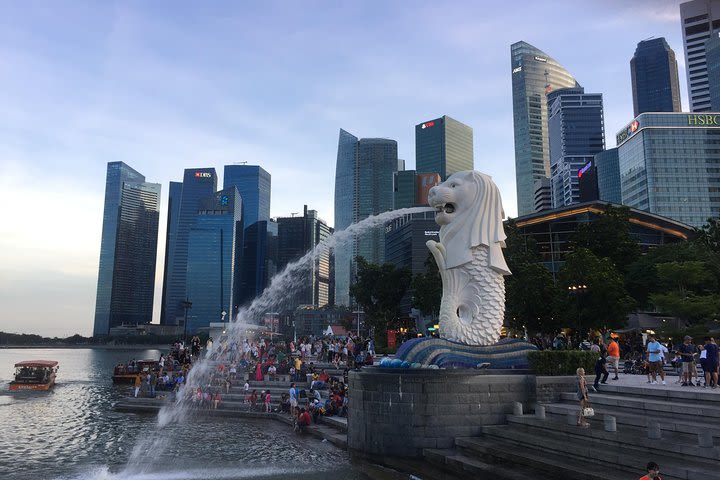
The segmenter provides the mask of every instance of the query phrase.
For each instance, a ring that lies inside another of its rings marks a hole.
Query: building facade
[[[335,196],[335,231],[340,232],[352,224],[371,216],[393,209],[394,201],[394,176],[398,168],[397,144],[395,140],[379,138],[368,138],[360,139],[341,129],[339,140],[336,173]],[[378,227],[358,236],[349,242],[342,242],[335,247],[335,302],[339,305],[350,305],[349,288],[355,273],[355,257],[362,256],[371,263],[382,263],[384,256],[384,228]]]
[[[554,274],[560,271],[564,264],[566,255],[574,251],[573,238],[580,225],[590,223],[604,214],[609,207],[617,207],[601,201],[596,201],[559,208],[513,219],[521,236],[533,238],[543,264]],[[693,229],[689,226],[671,219],[636,209],[629,208],[630,234],[638,243],[642,251],[647,251],[653,247],[665,244],[686,241],[693,235]]]
[[[394,208],[397,209],[428,205],[428,197],[429,191],[433,186],[438,185],[441,181],[439,173],[418,173],[414,170],[397,171],[394,177]]]
[[[274,261],[268,257],[269,248],[268,241],[272,241],[274,233],[270,220],[271,186],[271,175],[261,167],[256,165],[226,165],[224,169],[223,188],[227,189],[233,187],[237,188],[242,199],[243,209],[244,238],[242,267],[243,273],[238,301],[242,304],[248,303],[261,294],[267,286],[274,267]]]
[[[243,240],[242,200],[239,193],[234,186],[201,201],[194,223],[189,232],[187,270],[187,297],[193,304],[188,313],[187,334],[194,333],[201,329],[208,329],[211,322],[229,321],[237,303],[238,285],[240,278],[241,257]]]
[[[720,37],[716,34],[706,41],[705,45],[707,66],[708,78],[708,84],[710,97],[711,111],[716,112],[720,111]]]
[[[597,178],[597,169],[594,160],[591,160],[578,171],[579,195],[579,203],[582,203],[599,200],[599,192]]]
[[[421,173],[438,173],[443,180],[454,173],[474,169],[473,150],[473,132],[472,128],[448,116],[446,115],[439,118],[421,123],[415,126],[416,156],[416,172]]]
[[[170,206],[168,214],[168,238],[169,242],[166,246],[169,252],[165,268],[164,297],[161,318],[161,325],[177,325],[181,322],[185,312],[183,304],[187,297],[187,272],[189,237],[190,230],[194,223],[202,200],[212,196],[217,190],[217,176],[214,168],[192,168],[185,170],[181,189],[171,185],[171,202],[179,202],[179,206],[175,207],[176,203]],[[175,214],[175,218],[170,217]]]
[[[581,87],[554,90],[547,95],[548,107],[548,127],[552,199],[553,209],[580,202],[580,193],[578,172],[598,153],[604,150],[604,123],[602,94],[586,94]]]
[[[150,323],[152,319],[159,219],[160,185],[145,182],[145,177],[122,162],[109,162],[107,168],[105,198],[93,335],[108,335],[111,328],[127,324],[139,324]]]
[[[717,34],[720,29],[720,0],[693,0],[680,4],[681,24],[682,28],[689,101],[691,112],[705,112],[711,110],[710,93],[710,87],[708,75],[708,65],[705,46],[706,41]]]
[[[596,170],[599,199],[606,202],[617,204],[622,204],[618,149],[613,147],[595,155],[594,162]]]
[[[552,192],[551,181],[549,177],[544,177],[535,181],[534,196],[534,211],[538,212],[552,209]]]
[[[439,227],[435,221],[433,211],[402,216],[386,224],[386,249],[384,262],[392,264],[399,268],[407,268],[414,275],[426,272],[426,263],[430,254],[425,243],[429,240],[439,241]],[[403,316],[409,316],[411,312],[412,289],[408,289],[400,304],[400,311]]]
[[[629,206],[664,216],[695,227],[700,227],[710,218],[720,216],[720,113],[706,113],[701,114],[691,113],[651,113],[641,114],[617,134],[618,153],[622,203]]]
[[[630,62],[634,112],[635,116],[647,112],[681,112],[681,104],[677,63],[674,51],[670,47],[665,39],[661,37],[642,41],[638,43],[635,53]]]
[[[277,217],[278,233],[278,246],[277,251],[278,269],[282,270],[289,264],[298,260],[309,252],[315,250],[317,246],[328,239],[333,230],[323,220],[318,218],[318,213],[314,210],[308,210],[305,204],[302,217]],[[328,249],[321,250],[311,259],[304,273],[302,284],[292,295],[288,294],[288,305],[283,309],[294,309],[300,305],[310,305],[316,308],[321,308],[329,305],[333,300],[333,295],[331,253]]]
[[[550,176],[550,166],[548,124],[548,113],[546,95],[556,89],[580,86],[572,75],[555,60],[542,51],[525,42],[521,41],[511,45],[511,64],[516,180],[518,211],[521,216],[534,212],[535,182]]]

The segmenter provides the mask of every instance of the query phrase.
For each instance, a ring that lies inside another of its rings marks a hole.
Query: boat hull
[[[38,391],[47,391],[53,388],[55,384],[54,378],[52,380],[46,383],[26,383],[10,382],[9,390],[12,391],[35,390]]]

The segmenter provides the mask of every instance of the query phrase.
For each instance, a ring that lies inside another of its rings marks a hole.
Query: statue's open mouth
[[[442,213],[440,212],[450,213],[454,213],[455,209],[455,205],[451,203],[448,203],[444,204],[438,205],[434,208],[436,208],[436,213]]]

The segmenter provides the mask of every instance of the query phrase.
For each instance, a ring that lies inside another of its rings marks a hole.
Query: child
[[[271,412],[271,395],[269,389],[266,393],[264,400],[266,414]]]

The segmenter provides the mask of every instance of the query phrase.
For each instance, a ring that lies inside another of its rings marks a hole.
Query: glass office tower
[[[169,325],[178,325],[184,315],[184,309],[181,303],[187,299],[187,271],[189,236],[189,232],[195,221],[202,200],[213,195],[217,190],[217,176],[214,168],[194,168],[185,169],[179,203],[177,210],[173,206],[169,211],[169,216],[176,212],[177,223],[170,217],[168,224],[170,243],[166,246],[172,254],[167,260],[164,291],[162,324]],[[175,202],[179,188],[175,188],[173,200]]]
[[[580,202],[580,193],[578,171],[593,160],[594,155],[604,150],[604,126],[602,94],[585,94],[583,87],[556,89],[547,95],[548,109],[548,127],[550,154],[552,201],[554,209]]]
[[[236,285],[239,281],[240,266],[238,262],[242,249],[242,201],[239,193],[234,186],[201,201],[192,227],[189,232],[187,270],[187,295],[192,303],[192,308],[188,313],[187,333],[192,334],[203,328],[208,328],[211,322],[230,321],[236,302],[233,293],[237,291]]]
[[[596,154],[594,161],[596,169],[597,177],[599,199],[616,204],[621,204],[622,202],[619,166],[618,148],[612,148]]]
[[[350,225],[370,216],[393,209],[394,196],[393,183],[394,174],[398,171],[397,141],[378,138],[360,139],[341,129],[339,137],[335,189],[335,231],[339,232]],[[384,259],[384,229],[380,227],[349,242],[337,245],[334,252],[335,258],[335,303],[339,305],[350,305],[349,286],[354,275],[356,255],[361,255],[372,263],[382,263]]]
[[[681,112],[681,106],[677,62],[673,51],[663,37],[642,41],[638,43],[635,53],[630,62],[634,112],[635,116],[647,112]]]
[[[160,194],[160,185],[145,182],[145,177],[122,162],[109,162],[107,166],[106,186],[96,302],[93,335],[107,335],[112,327],[128,324],[150,323],[152,318],[159,218]]]
[[[226,165],[224,169],[223,188],[237,187],[243,201],[244,236],[245,240],[243,259],[243,279],[241,284],[240,303],[247,303],[262,293],[266,287],[271,276],[268,271],[268,236],[273,234],[267,229],[270,218],[271,186],[271,175],[260,166],[252,165]]]
[[[169,273],[170,259],[174,259],[176,242],[178,231],[180,206],[181,204],[183,182],[170,182],[169,186],[168,205],[167,223],[166,228],[166,237],[162,293],[161,312],[160,322],[162,325],[167,324],[166,302],[164,300],[167,294],[167,289],[169,282]],[[175,313],[173,310],[173,318]]]
[[[711,110],[710,89],[708,74],[708,62],[706,56],[706,41],[715,36],[720,29],[720,0],[694,0],[680,4],[681,23],[683,38],[690,110],[694,112],[703,112]]]
[[[623,204],[676,220],[699,228],[711,217],[720,216],[720,117],[720,113],[646,113],[637,117],[617,134],[618,153],[622,200]]]
[[[716,34],[705,42],[705,47],[707,64],[708,84],[710,97],[711,111],[716,112],[720,111],[720,37]]]
[[[550,164],[547,120],[548,116],[546,95],[556,89],[580,86],[569,72],[544,52],[525,42],[521,41],[511,45],[511,60],[516,180],[518,204],[518,215],[525,215],[534,212],[535,182],[550,176]]]
[[[444,179],[456,172],[474,169],[473,150],[473,133],[472,128],[448,116],[445,115],[439,118],[421,123],[415,126],[416,156],[416,172],[421,173],[438,173]]]

